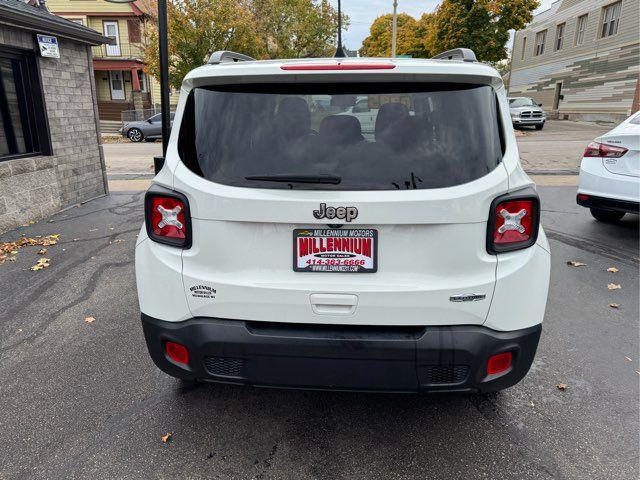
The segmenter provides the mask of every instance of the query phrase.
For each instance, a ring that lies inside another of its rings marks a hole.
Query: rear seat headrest
[[[277,112],[274,119],[274,123],[279,133],[287,137],[296,138],[310,133],[310,111],[307,103],[303,98],[297,97],[285,97],[279,103]]]
[[[341,145],[349,145],[360,142],[364,139],[361,132],[361,125],[356,117],[348,115],[332,115],[324,118],[321,122],[319,130],[320,136],[325,137],[333,143]]]
[[[400,103],[388,103],[381,106],[376,119],[375,128],[375,137],[376,141],[390,145],[395,148],[404,144],[410,134],[411,127],[410,124],[410,114],[408,108],[404,105]]]

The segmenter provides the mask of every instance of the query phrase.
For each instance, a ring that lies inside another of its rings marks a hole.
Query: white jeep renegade
[[[317,389],[405,391],[496,391],[516,384],[530,369],[539,340],[548,289],[550,265],[549,246],[540,224],[540,203],[533,184],[521,168],[503,81],[492,67],[476,62],[472,51],[460,48],[429,60],[356,58],[254,61],[232,52],[216,52],[207,66],[195,69],[184,79],[165,162],[145,197],[145,223],[136,246],[136,276],[143,326],[150,354],[160,370],[184,380]]]

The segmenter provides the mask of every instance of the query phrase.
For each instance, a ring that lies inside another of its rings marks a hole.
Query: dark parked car
[[[161,114],[157,114],[145,120],[141,121],[134,121],[126,123],[123,126],[119,131],[122,136],[128,138],[133,142],[140,142],[143,140],[151,142],[161,138],[162,134],[162,129]],[[172,126],[175,113],[170,114],[171,124]]]

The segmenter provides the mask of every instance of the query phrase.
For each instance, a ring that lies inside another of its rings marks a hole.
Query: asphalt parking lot
[[[42,247],[24,246],[15,256],[17,260],[0,265],[0,432],[0,479],[27,478],[90,478],[351,479],[476,478],[533,479],[638,478],[639,343],[638,338],[638,217],[628,216],[618,225],[597,224],[586,211],[575,205],[575,186],[540,187],[544,210],[542,220],[552,247],[552,277],[543,334],[533,369],[521,383],[494,396],[456,395],[424,396],[288,391],[206,385],[187,390],[157,369],[147,354],[140,324],[133,267],[135,239],[142,221],[142,192],[119,192],[56,215],[51,219],[0,235],[0,242],[15,241],[18,237],[59,234],[56,245],[46,246],[50,267],[31,272]],[[608,282],[622,285],[620,290],[607,290]],[[581,261],[585,266],[569,267],[566,261]],[[165,444],[160,437],[171,432],[171,440]],[[612,265],[620,270],[616,273],[606,272]],[[567,386],[563,392],[555,386],[561,382]]]

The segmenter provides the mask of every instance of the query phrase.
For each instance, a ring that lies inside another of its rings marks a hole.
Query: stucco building
[[[30,221],[44,218],[66,207],[106,194],[107,188],[104,160],[99,140],[100,135],[91,48],[111,40],[92,30],[51,14],[45,8],[30,5],[18,0],[0,0],[0,233]],[[39,34],[58,50],[58,59],[52,47],[52,57],[44,57],[37,39]]]
[[[640,62],[640,0],[557,0],[549,9],[535,16],[527,28],[515,33],[509,82],[509,96],[529,96],[541,104],[552,118],[619,121],[638,109],[638,101]]]

